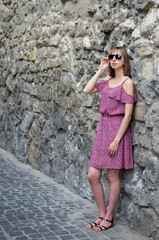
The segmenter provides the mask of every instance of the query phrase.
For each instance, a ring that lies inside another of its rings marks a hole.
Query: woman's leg
[[[110,189],[109,190],[109,203],[106,215],[106,219],[107,219],[111,220],[113,217],[114,211],[118,201],[120,194],[121,185],[120,182],[120,169],[108,169],[107,172],[107,174],[109,182]]]
[[[113,218],[114,211],[120,195],[120,187],[121,189],[120,182],[120,170],[118,169],[108,169],[107,172],[107,174],[109,182],[109,187],[110,185],[109,192],[109,203],[107,211],[105,217],[105,219],[112,220]],[[100,223],[102,224],[100,225],[104,225],[105,227],[109,227],[113,224],[107,221],[105,223],[104,221]],[[99,230],[99,227],[95,227],[95,230]]]
[[[106,209],[105,202],[103,186],[100,180],[101,175],[102,171],[101,169],[97,169],[92,167],[90,167],[88,173],[88,179],[90,183],[92,191],[96,201],[99,211],[99,215],[100,217],[104,217],[106,213]]]

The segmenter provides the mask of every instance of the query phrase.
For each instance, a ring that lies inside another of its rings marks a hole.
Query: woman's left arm
[[[125,104],[125,115],[122,121],[121,125],[117,134],[113,142],[109,145],[108,152],[110,156],[115,156],[117,153],[120,141],[124,135],[129,125],[131,118],[133,110],[133,104]],[[124,83],[124,88],[125,90],[128,94],[133,96],[134,92],[134,90],[133,81],[130,79]]]

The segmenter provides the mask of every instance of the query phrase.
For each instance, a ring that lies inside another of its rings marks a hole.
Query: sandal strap
[[[97,226],[98,224],[96,222],[92,222],[90,223],[89,223],[91,227],[92,228]],[[103,218],[99,216],[97,219],[98,220],[99,219],[103,220]],[[94,225],[93,226],[93,224],[94,224]]]
[[[110,220],[106,219],[103,220],[106,221],[107,221],[113,224],[114,219]]]
[[[97,223],[93,222],[91,223],[90,224],[92,229],[94,226],[97,226]],[[93,226],[93,224],[94,224],[94,225]]]
[[[104,226],[102,225],[102,226],[98,226],[102,232],[104,229],[107,230],[107,227]],[[103,228],[105,228],[103,229]]]

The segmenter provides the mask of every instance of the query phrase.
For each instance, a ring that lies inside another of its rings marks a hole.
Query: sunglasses
[[[114,56],[116,59],[117,60],[121,60],[121,59],[123,55],[119,54],[111,54],[107,57],[109,57],[109,60],[113,60]]]

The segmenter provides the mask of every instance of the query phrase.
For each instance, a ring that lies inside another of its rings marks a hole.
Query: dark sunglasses
[[[113,60],[114,56],[116,59],[117,60],[121,60],[121,59],[123,55],[119,54],[111,54],[107,57],[109,57],[109,60]]]

